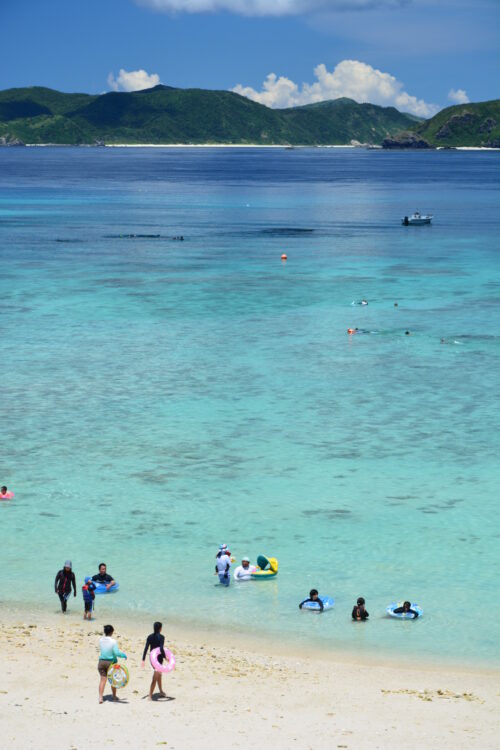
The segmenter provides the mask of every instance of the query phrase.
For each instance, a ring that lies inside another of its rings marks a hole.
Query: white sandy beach
[[[166,642],[177,657],[177,670],[164,677],[164,687],[170,699],[147,700],[152,668],[139,668],[145,637],[152,629],[150,620],[132,621],[123,614],[113,619],[118,644],[129,656],[130,684],[118,693],[122,700],[98,705],[97,644],[103,622],[83,622],[76,608],[66,616],[52,612],[40,618],[19,611],[10,613],[3,607],[0,639],[4,677],[0,692],[0,731],[8,748],[79,749],[94,747],[191,749],[218,748],[225,743],[238,748],[283,750],[287,748],[346,748],[358,750],[404,746],[406,750],[428,748],[497,748],[500,728],[500,684],[498,672],[441,667],[420,668],[414,662],[403,666],[364,663],[355,659],[316,654],[308,656],[293,653],[293,647],[282,646],[277,654],[246,638],[227,644],[218,636],[173,632],[165,622]]]

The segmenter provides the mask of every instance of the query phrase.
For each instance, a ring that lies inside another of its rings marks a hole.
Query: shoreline
[[[426,149],[413,149],[409,148],[389,149],[377,144],[356,143],[342,144],[268,144],[246,143],[237,144],[233,143],[202,143],[198,144],[188,143],[116,143],[82,144],[36,143],[27,143],[25,144],[16,144],[10,147],[21,146],[27,148],[146,148],[199,149],[207,148],[212,149],[272,149],[293,150],[316,149],[359,149],[392,152],[411,151],[423,152],[449,150],[462,151],[480,151],[491,152],[500,151],[500,147],[470,146],[438,146]],[[9,143],[4,146],[9,148]]]
[[[228,738],[236,748],[286,750],[291,747],[319,750],[340,747],[355,750],[385,749],[404,739],[405,748],[440,748],[444,750],[495,747],[500,729],[498,673],[424,667],[416,661],[383,666],[364,662],[326,660],[302,653],[257,650],[251,636],[235,646],[223,633],[194,638],[191,632],[179,633],[165,620],[166,645],[176,654],[176,671],[164,676],[164,688],[170,699],[146,700],[152,673],[148,662],[144,670],[140,667],[143,645],[153,622],[146,616],[136,621],[120,612],[111,618],[119,647],[128,655],[129,685],[119,692],[120,702],[97,705],[97,645],[104,621],[83,622],[80,607],[68,616],[47,612],[44,617],[28,616],[28,608],[7,613],[2,605],[0,639],[5,667],[0,702],[3,707],[0,728],[10,747],[43,750],[66,748],[82,749],[114,743],[117,747],[146,748],[162,745],[179,750],[213,747]]]
[[[161,618],[174,639],[188,638],[190,642],[209,641],[218,647],[226,646],[246,650],[250,646],[253,652],[258,652],[261,656],[290,658],[299,653],[304,658],[319,662],[333,664],[362,665],[379,668],[400,668],[402,656],[400,652],[390,653],[384,650],[360,650],[337,643],[317,640],[306,642],[299,634],[288,633],[278,636],[274,633],[243,632],[231,625],[227,626],[222,637],[218,624],[184,619],[174,613],[140,612],[136,610],[119,609],[102,613],[102,597],[98,597],[99,610],[97,616],[92,619],[91,624],[94,629],[101,629],[108,621],[122,623],[123,631],[148,628],[157,617]],[[81,596],[70,597],[67,615],[61,615],[57,598],[47,606],[0,602],[0,622],[22,622],[35,621],[58,628],[62,623],[79,624],[82,619]],[[493,664],[489,661],[468,662],[434,656],[430,654],[422,655],[408,651],[407,656],[413,662],[418,661],[419,669],[429,673],[451,671],[457,673],[493,676],[500,676],[500,662]],[[369,627],[370,623],[360,625],[353,622],[353,627]]]

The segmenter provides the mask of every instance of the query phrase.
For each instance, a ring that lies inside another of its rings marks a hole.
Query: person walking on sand
[[[144,668],[145,664],[145,660],[148,650],[152,651],[157,648],[161,649],[158,657],[158,661],[161,665],[166,657],[164,649],[165,638],[161,633],[162,627],[162,623],[157,621],[153,624],[154,632],[147,637],[147,638],[142,657],[141,668]],[[155,687],[158,686],[160,697],[167,697],[162,688],[162,674],[160,671],[154,670],[149,692],[149,700],[153,700],[153,696]]]
[[[76,598],[76,581],[74,572],[72,570],[72,562],[66,559],[63,569],[59,570],[55,579],[55,593],[58,594],[60,600],[62,612],[65,613],[67,610],[67,600],[71,594],[71,589],[73,586],[74,595]]]
[[[100,654],[97,667],[100,676],[99,689],[99,704],[103,704],[103,699],[104,689],[106,685],[108,669],[113,664],[117,662],[118,657],[127,659],[126,654],[120,651],[118,647],[117,642],[112,636],[114,632],[113,626],[109,625],[104,625],[104,635],[99,639]],[[115,687],[111,686],[112,693],[114,702],[118,700]]]

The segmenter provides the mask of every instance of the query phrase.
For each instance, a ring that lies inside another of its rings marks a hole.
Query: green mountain
[[[484,102],[451,106],[441,111],[430,119],[420,123],[407,131],[385,139],[383,143],[385,148],[425,148],[466,146],[500,148],[500,100],[493,100]]]
[[[255,144],[335,145],[348,144],[353,140],[379,145],[383,139],[415,124],[415,118],[390,107],[386,108],[369,104],[360,104],[345,98],[290,109],[274,110],[232,92],[195,89],[179,89],[160,85],[150,89],[131,93],[113,92],[101,95],[68,94],[40,87],[0,90],[0,143],[8,144],[23,143],[85,144],[108,143],[173,143],[214,144],[218,143]]]

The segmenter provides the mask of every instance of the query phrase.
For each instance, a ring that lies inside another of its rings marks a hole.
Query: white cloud
[[[407,4],[412,0],[135,0],[137,4],[150,7],[158,11],[196,13],[224,11],[232,13],[249,16],[278,16],[307,14],[317,11],[352,10],[372,9],[376,7],[399,7]]]
[[[303,83],[300,87],[290,79],[282,76],[278,77],[273,73],[268,75],[261,91],[239,84],[231,90],[246,97],[272,108],[282,108],[303,105],[346,96],[360,103],[367,102],[384,106],[395,106],[397,109],[427,118],[433,115],[441,108],[437,105],[428,103],[403,91],[403,84],[390,74],[382,72],[365,63],[354,60],[344,60],[337,64],[333,71],[329,72],[324,64],[320,64],[313,70],[316,80],[313,84]]]
[[[145,70],[127,71],[121,68],[118,75],[115,79],[113,73],[110,73],[107,78],[108,86],[115,91],[124,91],[128,92],[146,89],[156,86],[160,83],[160,78],[158,74],[148,74]]]
[[[469,98],[465,90],[461,89],[455,89],[451,88],[448,94],[448,99],[456,104],[462,104],[469,103]]]

